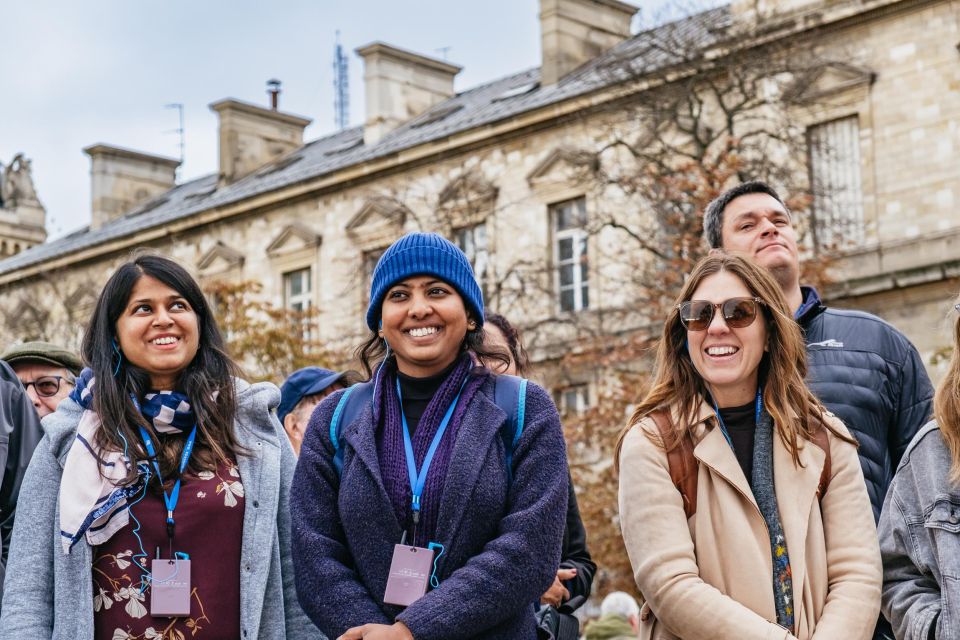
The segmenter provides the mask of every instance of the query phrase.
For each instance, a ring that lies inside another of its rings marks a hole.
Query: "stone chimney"
[[[541,86],[556,84],[561,78],[629,37],[632,17],[639,10],[636,6],[617,0],[540,0],[540,16],[542,53]]]
[[[138,205],[170,189],[175,186],[175,172],[180,162],[174,159],[102,144],[96,144],[82,149],[91,159],[92,229],[97,229],[130,211]]]
[[[364,143],[370,145],[381,139],[385,134],[440,102],[454,96],[454,78],[462,67],[391,46],[380,41],[356,49],[356,53],[364,59],[366,118],[364,128]]]
[[[233,99],[223,99],[208,106],[219,115],[219,181],[221,185],[229,184],[249,174],[280,156],[302,146],[304,130],[312,120]]]

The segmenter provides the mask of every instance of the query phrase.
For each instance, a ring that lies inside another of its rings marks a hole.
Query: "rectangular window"
[[[310,267],[283,274],[284,288],[284,302],[286,307],[291,310],[299,312],[304,312],[310,309],[312,305],[312,294],[311,271]]]
[[[472,226],[460,228],[453,231],[453,241],[466,255],[472,267],[476,278],[482,289],[485,300],[487,296],[487,284],[489,257],[486,221]]]
[[[842,248],[862,245],[864,241],[864,217],[862,196],[859,127],[857,115],[812,126],[808,130],[811,184],[813,199],[813,223],[814,242],[817,248]]]
[[[582,415],[589,407],[589,385],[585,384],[581,384],[563,388],[557,391],[555,396],[555,400],[561,415]]]
[[[554,258],[556,269],[556,285],[559,298],[559,307],[561,312],[574,312],[589,308],[589,266],[586,225],[587,220],[585,200],[583,197],[553,205],[550,209],[554,235]]]
[[[374,271],[379,260],[387,248],[379,248],[372,250],[363,252],[362,258],[363,262],[363,288],[364,292],[363,297],[365,303],[369,302],[370,287]]]

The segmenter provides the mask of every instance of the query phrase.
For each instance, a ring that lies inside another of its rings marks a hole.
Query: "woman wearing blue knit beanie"
[[[553,581],[559,562],[567,495],[566,454],[559,418],[548,393],[531,383],[493,373],[479,362],[507,359],[507,354],[483,349],[483,298],[467,258],[456,246],[436,234],[414,233],[397,240],[382,256],[374,272],[366,321],[372,334],[358,352],[371,380],[326,398],[313,414],[304,440],[291,494],[294,559],[298,597],[311,619],[331,639],[411,640],[470,639],[534,640],[537,636],[533,605]]]

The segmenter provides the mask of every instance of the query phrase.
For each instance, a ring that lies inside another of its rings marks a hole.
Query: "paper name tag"
[[[182,559],[153,559],[151,565],[151,615],[156,616],[168,617],[189,616],[191,601],[191,561]]]
[[[432,550],[404,545],[395,545],[393,557],[390,568],[384,599],[385,603],[403,606],[408,606],[425,594],[431,573],[434,554]]]

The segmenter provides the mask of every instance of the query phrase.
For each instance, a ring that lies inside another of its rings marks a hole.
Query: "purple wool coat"
[[[401,620],[418,640],[533,640],[537,637],[533,605],[552,583],[559,565],[568,491],[566,452],[559,416],[549,394],[532,383],[527,386],[525,430],[513,453],[513,483],[508,483],[503,442],[498,431],[508,418],[494,402],[494,378],[491,374],[471,400],[455,433],[455,442],[443,486],[436,538],[446,548],[436,567],[440,585],[405,609],[382,603],[394,546],[403,533],[383,484],[378,461],[372,410],[368,406],[351,425],[341,425],[344,450],[342,477],[335,471],[329,427],[332,414],[343,391],[331,395],[316,409],[307,428],[291,491],[292,545],[298,597],[306,613],[325,634],[333,639],[349,628],[369,623],[391,624]]]

